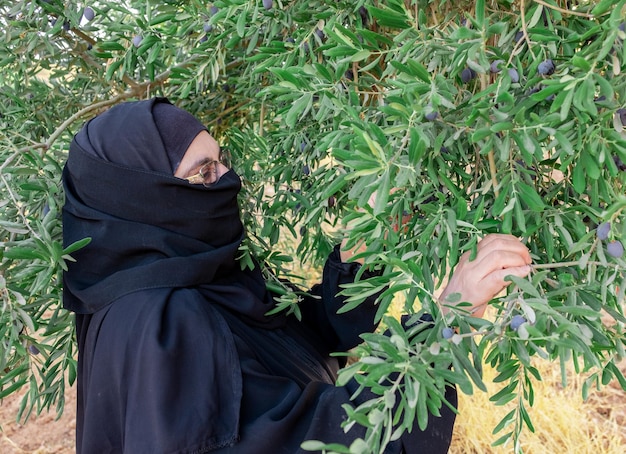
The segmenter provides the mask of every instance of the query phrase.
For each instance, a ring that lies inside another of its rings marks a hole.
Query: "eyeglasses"
[[[189,183],[194,184],[202,184],[206,187],[213,185],[218,182],[220,176],[218,172],[219,165],[219,161],[209,161],[200,167],[199,172],[186,178],[185,178]]]
[[[220,151],[219,160],[208,161],[202,165],[197,173],[185,178],[190,184],[202,184],[206,187],[210,187],[218,182],[221,176],[219,166],[220,163],[230,169],[230,157],[227,150],[221,149]]]

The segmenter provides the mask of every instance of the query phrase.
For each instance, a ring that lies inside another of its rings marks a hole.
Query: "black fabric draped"
[[[351,388],[333,386],[340,363],[328,353],[349,349],[359,343],[359,333],[374,330],[374,297],[354,311],[338,315],[343,299],[337,296],[341,285],[353,280],[359,265],[341,263],[336,249],[325,266],[323,280],[302,303],[303,322],[284,315],[265,316],[274,303],[258,268],[242,270],[236,256],[244,234],[237,202],[241,181],[232,169],[209,189],[172,176],[173,160],[154,118],[154,105],[169,102],[158,98],[147,101],[129,102],[114,107],[85,124],[72,142],[63,177],[66,199],[63,214],[65,246],[88,236],[92,242],[74,253],[64,277],[64,307],[75,312],[79,353],[78,370],[77,453],[173,454],[214,452],[251,453],[295,453],[304,439],[316,439],[347,444],[361,434],[356,427],[346,435],[340,427],[344,414],[341,405],[350,402]],[[430,452],[447,452],[455,415],[444,408],[442,418],[433,418],[426,433],[416,431],[389,448],[389,452]],[[199,125],[191,125],[187,136],[197,134]],[[455,403],[455,394],[451,391],[449,400]]]

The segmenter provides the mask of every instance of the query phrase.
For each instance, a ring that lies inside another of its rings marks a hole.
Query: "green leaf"
[[[615,6],[617,1],[613,0],[600,0],[593,8],[591,11],[592,15],[597,17],[602,15],[609,11],[610,8]]]
[[[574,55],[571,61],[572,65],[577,67],[580,68],[585,71],[589,71],[591,70],[591,66],[589,62],[584,58],[579,56]]]
[[[521,200],[533,211],[538,212],[542,212],[545,207],[545,203],[537,193],[534,188],[521,181],[520,181],[515,184],[515,189],[519,192],[521,196]]]
[[[353,62],[357,62],[365,60],[369,58],[371,54],[372,53],[368,50],[359,50],[359,51],[355,53],[350,57],[350,61]]]
[[[380,26],[401,29],[405,29],[410,27],[410,24],[408,23],[408,19],[405,14],[400,13],[389,8],[381,9],[373,6],[369,6],[368,10],[374,19],[375,18]]]
[[[491,128],[483,128],[475,131],[472,135],[471,139],[473,143],[476,143],[488,136],[492,134],[492,132]]]
[[[64,248],[62,253],[65,255],[70,254],[86,246],[87,245],[91,242],[91,238],[87,237],[77,241]]]
[[[124,51],[125,49],[123,45],[116,41],[102,41],[97,44],[97,48],[103,51]]]
[[[42,260],[46,260],[46,258],[39,250],[35,249],[28,248],[22,247],[11,247],[4,250],[3,254],[5,258],[16,260],[33,260],[37,259]]]
[[[497,424],[492,433],[496,434],[515,421],[516,409],[513,409],[503,417],[501,421]]]
[[[430,76],[427,70],[422,64],[415,60],[409,59],[407,61],[407,65],[410,69],[411,73],[427,84],[430,84],[431,82]]]
[[[485,20],[485,4],[484,0],[478,0],[475,2],[475,6],[476,20],[477,24],[480,28],[484,28]]]
[[[176,14],[172,13],[166,13],[158,15],[150,20],[149,24],[150,26],[154,26],[162,23],[165,22],[174,20],[176,18]]]

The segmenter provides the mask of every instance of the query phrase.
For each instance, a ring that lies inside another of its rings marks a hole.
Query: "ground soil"
[[[22,396],[15,394],[4,400],[0,403],[0,425],[3,429],[0,433],[0,453],[5,454],[70,454],[75,452],[75,444],[74,440],[76,423],[75,413],[76,399],[75,388],[71,387],[66,394],[65,412],[58,420],[54,411],[31,416],[25,424],[16,423],[16,417]]]

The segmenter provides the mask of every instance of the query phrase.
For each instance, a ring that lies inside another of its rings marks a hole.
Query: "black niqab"
[[[241,377],[238,358],[230,330],[214,305],[222,305],[256,326],[277,327],[285,320],[263,316],[273,305],[258,269],[242,271],[236,259],[243,232],[237,200],[241,179],[230,169],[215,186],[192,185],[172,175],[172,164],[153,115],[153,107],[166,99],[122,103],[86,123],[71,143],[69,156],[63,175],[66,198],[63,214],[65,246],[88,236],[92,242],[74,253],[64,277],[64,307],[75,312],[79,347],[77,452],[122,452],[145,452],[152,446],[159,452],[195,452],[229,445],[237,440],[241,394]],[[190,143],[200,129],[193,125],[185,142]]]

